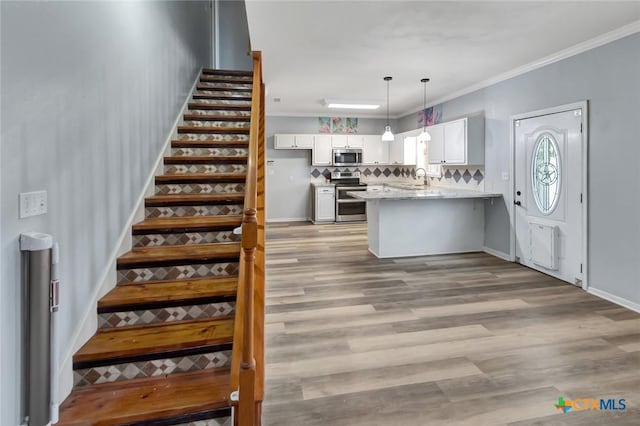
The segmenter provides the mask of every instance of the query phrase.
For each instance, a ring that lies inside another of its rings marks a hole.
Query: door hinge
[[[580,267],[580,273],[583,273],[583,265],[581,262]]]
[[[583,133],[583,123],[581,123],[580,126],[580,132]]]
[[[580,202],[582,205],[583,201],[583,195],[581,192],[580,197]]]

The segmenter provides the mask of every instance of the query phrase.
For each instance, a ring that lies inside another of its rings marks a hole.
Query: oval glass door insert
[[[551,134],[545,133],[539,137],[534,147],[533,152],[531,170],[532,190],[536,204],[540,212],[545,215],[551,214],[555,209],[558,203],[560,196],[561,172],[561,168],[559,151],[557,143]]]

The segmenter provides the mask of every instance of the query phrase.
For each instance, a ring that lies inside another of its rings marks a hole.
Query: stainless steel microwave
[[[360,166],[362,163],[362,149],[333,149],[332,164],[335,166]]]

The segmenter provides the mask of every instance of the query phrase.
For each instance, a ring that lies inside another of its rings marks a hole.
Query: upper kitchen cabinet
[[[317,166],[330,166],[332,163],[332,136],[323,134],[324,135],[315,135],[313,148],[312,155],[312,165]]]
[[[380,135],[365,135],[363,138],[363,165],[384,165],[389,164],[389,142],[382,142]]]
[[[276,134],[274,137],[274,149],[313,149],[314,143],[314,135],[310,134]]]
[[[421,131],[414,131],[397,134],[394,141],[390,142],[389,159],[389,164],[396,165],[416,165],[416,140],[417,134]]]
[[[347,148],[363,148],[364,146],[364,140],[365,136],[361,135],[347,135]]]
[[[484,117],[480,116],[474,116],[439,124],[428,128],[431,138],[428,155],[430,164],[455,165],[484,165]]]
[[[348,140],[347,135],[331,135],[331,144],[332,148],[348,148]]]

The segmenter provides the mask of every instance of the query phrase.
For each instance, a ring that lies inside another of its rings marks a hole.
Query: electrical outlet
[[[20,218],[23,218],[40,215],[47,213],[47,191],[32,191],[34,192],[20,193],[19,198]]]
[[[502,174],[502,180],[504,181],[508,181],[509,179],[509,172],[505,171],[503,171]]]

